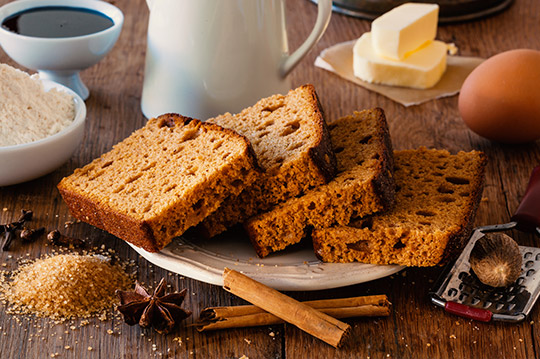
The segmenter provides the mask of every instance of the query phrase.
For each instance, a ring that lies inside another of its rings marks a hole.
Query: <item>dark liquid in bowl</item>
[[[2,23],[2,27],[12,32],[26,36],[46,38],[58,38],[73,37],[87,35],[102,31],[113,26],[114,22],[107,16],[99,12],[84,8],[80,8],[63,6],[48,6],[29,9],[15,14],[5,19]]]

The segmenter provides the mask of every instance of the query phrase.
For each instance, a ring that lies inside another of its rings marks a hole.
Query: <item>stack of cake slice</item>
[[[176,237],[205,220],[200,226],[208,236],[212,236],[262,210],[270,208],[273,204],[301,194],[332,179],[336,172],[336,162],[320,103],[312,85],[305,85],[282,95],[275,95],[265,99],[236,115],[226,114],[204,122],[174,114],[168,114],[149,120],[147,124],[105,154],[61,181],[58,188],[72,215],[150,252],[159,251]]]
[[[58,187],[73,216],[102,229],[150,252],[159,251],[191,227],[216,240],[223,240],[218,234],[237,224],[243,224],[257,254],[263,257],[306,239],[312,239],[317,256],[325,262],[352,262],[430,266],[443,262],[459,249],[470,231],[481,195],[486,159],[482,153],[475,151],[452,154],[443,150],[420,149],[394,152],[384,112],[378,108],[356,112],[327,125],[313,86],[305,85],[282,95],[267,97],[236,115],[225,114],[204,122],[168,113],[150,121],[107,153],[62,180]]]
[[[258,255],[262,257],[296,243],[306,236],[312,228],[324,228],[335,224],[346,225],[354,218],[389,209],[394,199],[393,160],[392,148],[384,113],[380,108],[356,113],[338,120],[330,126],[330,132],[338,163],[338,174],[330,183],[316,187],[302,196],[296,197],[278,205],[270,211],[258,215],[247,220],[244,225]]]
[[[263,257],[299,242],[303,237],[311,237],[316,255],[324,262],[348,262],[357,261],[375,264],[395,264],[411,266],[431,266],[443,263],[461,249],[470,234],[482,192],[486,159],[485,155],[479,151],[461,152],[453,155],[445,150],[427,149],[423,147],[415,150],[397,151],[393,153],[384,115],[380,108],[356,113],[338,120],[330,126],[331,137],[338,162],[338,175],[328,184],[319,186],[302,196],[293,198],[247,220],[244,226],[258,255]]]

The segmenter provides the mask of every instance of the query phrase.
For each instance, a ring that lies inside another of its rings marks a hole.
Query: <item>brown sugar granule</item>
[[[131,287],[133,282],[131,277],[126,273],[125,268],[120,262],[111,263],[110,258],[99,254],[74,254],[59,254],[43,258],[24,264],[16,271],[5,277],[0,286],[0,296],[9,303],[9,312],[13,314],[34,314],[41,317],[46,317],[61,321],[73,318],[89,317],[95,315],[101,315],[113,309],[112,304],[117,302],[115,290],[120,288],[127,289]]]

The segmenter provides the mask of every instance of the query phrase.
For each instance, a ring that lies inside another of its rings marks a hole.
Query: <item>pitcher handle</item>
[[[329,23],[332,12],[332,0],[318,0],[318,12],[315,26],[310,34],[301,46],[300,46],[290,55],[283,60],[280,70],[280,74],[283,78],[290,72],[316,43],[317,43],[324,33]],[[146,0],[149,1],[153,0]]]

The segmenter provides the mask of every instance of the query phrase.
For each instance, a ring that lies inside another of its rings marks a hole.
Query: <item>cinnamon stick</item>
[[[327,343],[337,348],[341,346],[350,331],[350,326],[318,310],[291,298],[244,275],[228,268],[225,268],[223,276],[224,282],[224,289],[242,298],[260,308],[322,340]]]
[[[257,306],[249,305],[245,306],[223,307],[215,307],[205,308],[200,314],[198,322],[195,325],[199,331],[203,331],[269,325],[284,323],[284,321],[272,314],[267,312]],[[370,316],[388,316],[390,313],[390,308],[391,304],[385,295],[375,295],[371,296],[367,296],[325,300],[309,301],[301,302],[307,305],[335,318],[344,318]]]

